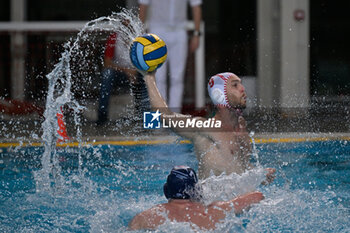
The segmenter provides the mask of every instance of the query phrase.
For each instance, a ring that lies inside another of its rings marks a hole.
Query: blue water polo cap
[[[193,169],[187,166],[175,166],[171,171],[167,178],[167,182],[164,185],[164,193],[167,199],[194,199],[198,197],[198,192],[196,188],[196,185],[198,181],[197,175]]]

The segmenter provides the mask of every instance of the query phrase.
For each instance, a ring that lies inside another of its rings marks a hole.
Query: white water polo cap
[[[224,72],[226,73],[220,73],[215,75],[211,77],[208,83],[208,92],[211,99],[214,105],[219,106],[221,106],[230,107],[230,106],[228,102],[226,86],[227,85],[227,81],[229,77],[234,76],[234,74],[229,72]]]

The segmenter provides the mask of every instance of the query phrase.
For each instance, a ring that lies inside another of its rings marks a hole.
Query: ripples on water
[[[60,183],[51,184],[51,189],[38,191],[35,174],[42,169],[40,158],[44,148],[31,148],[3,149],[0,166],[1,170],[1,189],[0,231],[5,232],[33,232],[42,231],[79,232],[83,231],[98,232],[124,232],[130,219],[136,214],[166,200],[162,192],[162,187],[169,171],[175,164],[187,164],[197,169],[197,162],[191,145],[159,145],[130,147],[108,146],[58,149],[59,164],[62,169]],[[205,181],[207,185],[204,190],[208,202],[217,199],[230,199],[230,192],[257,189],[263,192],[265,199],[259,204],[253,206],[249,211],[237,216],[230,212],[215,232],[301,232],[349,232],[350,201],[349,190],[349,168],[342,165],[350,160],[350,147],[341,142],[303,143],[292,144],[258,145],[261,166],[277,168],[277,178],[272,184],[265,186],[258,185],[264,175],[261,167],[240,176],[235,175],[212,177]],[[156,232],[192,232],[192,228],[186,224],[166,222]],[[317,159],[321,161],[333,161],[331,170],[314,165]],[[83,163],[79,165],[78,153]],[[326,156],[321,152],[333,153]],[[237,185],[242,187],[237,189]]]

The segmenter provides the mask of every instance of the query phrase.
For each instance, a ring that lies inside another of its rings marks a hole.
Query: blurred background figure
[[[139,4],[139,15],[142,22],[147,20],[149,32],[157,35],[166,42],[168,53],[167,62],[157,71],[156,78],[157,84],[162,96],[167,102],[170,108],[176,111],[181,111],[182,105],[184,85],[184,74],[186,65],[188,46],[188,38],[186,29],[187,15],[187,7],[189,2],[192,9],[192,15],[195,27],[190,44],[190,51],[193,52],[199,47],[200,23],[202,15],[202,10],[201,8],[202,0],[138,0]],[[168,64],[170,69],[169,75],[170,79],[169,85],[170,83],[169,92],[167,86]]]
[[[292,120],[289,124],[289,117],[293,119],[302,117],[292,112],[306,112],[303,123],[297,126],[300,131],[324,128],[328,130],[348,131],[350,117],[348,113],[350,105],[350,53],[345,49],[350,39],[350,27],[344,23],[350,21],[350,16],[347,12],[349,1],[303,0],[280,1],[276,6],[275,1],[230,1],[206,1],[200,6],[206,23],[201,25],[201,39],[205,41],[206,46],[201,42],[205,55],[202,69],[195,62],[195,67],[202,70],[203,74],[199,79],[205,79],[224,70],[235,73],[241,77],[249,97],[247,105],[247,121],[252,131],[296,131],[296,124]],[[48,84],[46,75],[52,71],[64,50],[63,45],[79,31],[90,19],[108,15],[117,10],[116,6],[131,9],[139,5],[139,0],[71,1],[63,0],[54,2],[21,0],[17,1],[4,0],[0,2],[0,95],[1,105],[0,118],[6,121],[14,117],[36,119],[28,122],[39,126],[41,121],[36,113],[32,114],[26,103],[19,108],[12,103],[10,109],[7,102],[14,100],[33,104],[41,108],[45,107]],[[87,123],[96,123],[95,102],[100,96],[101,54],[108,36],[106,31],[103,35],[91,34],[94,38],[88,38],[93,45],[85,44],[90,50],[88,55],[91,65],[84,63],[87,68],[82,73],[80,60],[72,64],[75,78],[73,82],[74,96],[77,100],[87,106]],[[186,79],[184,83],[183,107],[192,106],[196,98],[193,93],[194,80]],[[114,120],[129,100],[119,101],[118,95],[116,105],[110,98],[109,111],[110,119]],[[155,0],[149,0],[149,4],[143,6],[154,13],[147,11],[149,25],[152,29],[151,18],[166,11],[150,9]],[[206,96],[205,105],[209,104],[210,100],[206,94],[206,88],[202,88],[200,96]],[[186,14],[186,10],[174,10],[176,18],[181,13]],[[336,119],[337,124],[329,124],[329,119]],[[190,67],[192,56],[188,56],[188,67]],[[261,113],[265,117],[257,118],[255,113]],[[159,0],[158,5],[166,2],[170,0]],[[188,69],[189,77],[195,76]],[[184,0],[175,0],[176,4]],[[267,124],[265,116],[270,119]],[[344,35],[340,38],[333,35]],[[192,9],[188,7],[187,14]],[[193,56],[196,62],[198,56]],[[31,128],[28,133],[33,133]]]
[[[109,36],[105,47],[104,60],[104,65],[103,69],[101,73],[101,86],[99,99],[98,116],[97,125],[101,125],[107,122],[108,118],[108,114],[109,102],[113,89],[117,81],[118,88],[124,88],[131,89],[134,96],[134,100],[135,106],[136,111],[141,111],[140,106],[143,106],[147,108],[147,92],[143,81],[141,78],[137,78],[138,74],[136,70],[132,67],[128,59],[128,50],[125,49],[125,46],[121,39],[118,39],[118,33],[114,33]]]

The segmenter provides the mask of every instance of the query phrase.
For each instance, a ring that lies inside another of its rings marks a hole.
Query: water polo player
[[[216,108],[216,114],[212,119],[216,121],[221,121],[221,128],[213,130],[198,127],[190,130],[177,127],[171,128],[178,134],[191,140],[195,148],[197,158],[199,162],[199,168],[198,172],[201,179],[208,177],[212,172],[215,176],[224,173],[228,174],[235,173],[240,174],[253,167],[250,162],[251,145],[249,136],[246,129],[246,124],[241,112],[246,108],[246,94],[245,89],[239,77],[232,73],[227,72],[215,75],[209,80],[208,87],[209,95]],[[170,121],[193,120],[203,122],[208,121],[208,119],[197,117],[186,116],[181,114],[175,113],[170,110],[160,94],[156,85],[155,77],[155,73],[148,73],[143,75],[148,91],[152,108],[158,110],[162,113],[161,117],[166,121]],[[275,169],[267,169],[267,181],[269,182],[273,180]]]
[[[197,186],[197,182],[198,180],[195,172],[192,168],[185,166],[176,166],[171,171],[164,186],[164,194],[168,200],[168,203],[160,204],[136,215],[129,223],[129,228],[133,230],[146,229],[154,229],[165,222],[167,217],[171,221],[184,222],[188,222],[202,229],[210,230],[215,229],[215,225],[226,217],[226,212],[231,211],[233,207],[235,213],[240,213],[244,209],[248,208],[252,204],[260,202],[264,198],[261,192],[252,192],[228,201],[214,202],[207,206],[197,201],[200,194],[200,190]]]

